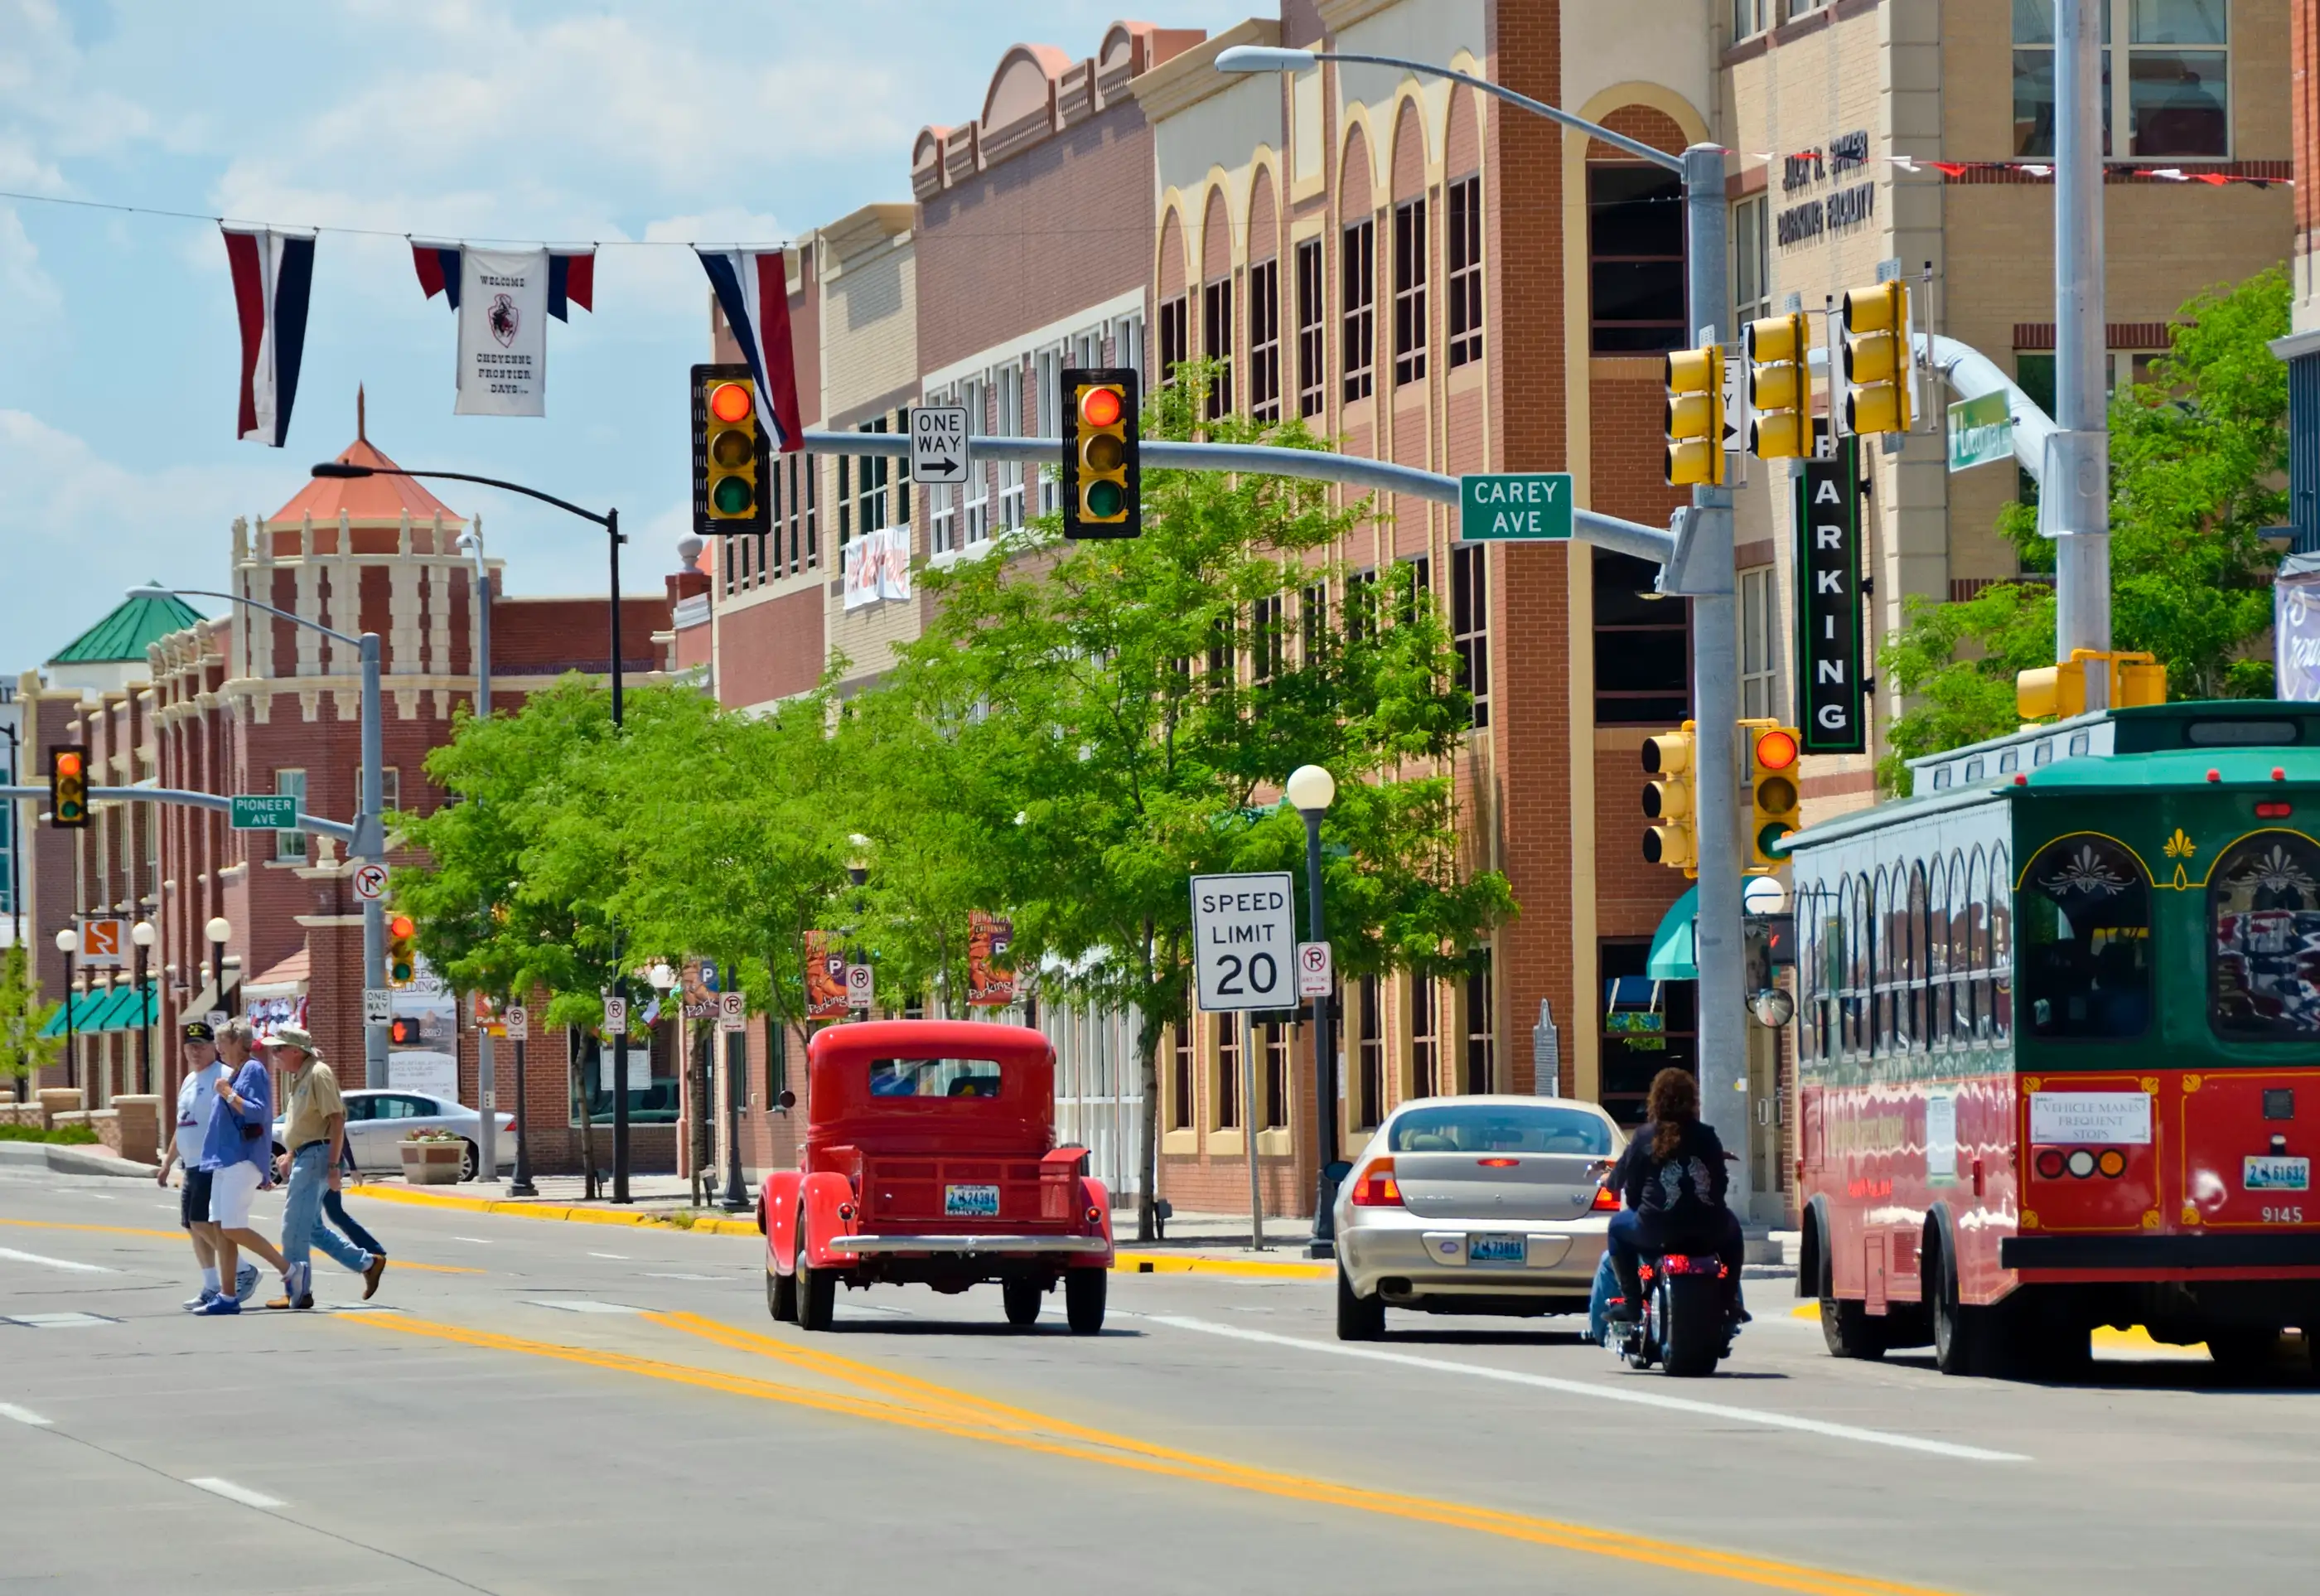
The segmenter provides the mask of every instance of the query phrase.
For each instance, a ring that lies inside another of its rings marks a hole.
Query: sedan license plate
[[[996,1218],[1000,1211],[999,1188],[996,1184],[949,1184],[945,1187],[944,1212],[947,1217],[962,1218]]]
[[[2307,1191],[2310,1184],[2310,1160],[2305,1156],[2250,1156],[2243,1159],[2243,1189],[2247,1191]]]
[[[1470,1262],[1481,1264],[1521,1264],[1526,1260],[1525,1238],[1518,1235],[1473,1235],[1469,1240],[1468,1255]]]

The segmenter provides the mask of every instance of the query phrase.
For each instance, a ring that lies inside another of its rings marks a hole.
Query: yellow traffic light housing
[[[1847,292],[1843,300],[1844,330],[1843,370],[1848,387],[1845,407],[1847,431],[1858,435],[1908,433],[1914,422],[1911,401],[1908,290],[1905,283],[1896,280]]]
[[[1797,729],[1781,726],[1773,721],[1751,719],[1738,722],[1744,748],[1747,750],[1752,815],[1749,831],[1750,855],[1747,869],[1759,875],[1769,871],[1785,861],[1785,855],[1774,850],[1800,826],[1799,739]]]
[[[1808,362],[1810,345],[1809,319],[1799,313],[1753,321],[1745,328],[1745,340],[1749,362],[1750,452],[1763,459],[1808,458],[1812,449],[1812,389]]]
[[[388,985],[398,988],[410,986],[417,976],[418,954],[415,920],[408,912],[397,911],[388,916],[386,960]]]
[[[2088,671],[2108,673],[2108,707],[2125,708],[2166,703],[2166,669],[2148,652],[2073,649],[2071,660],[2017,673],[2017,712],[2025,721],[2070,718],[2087,712],[2089,706]]]
[[[90,753],[86,746],[57,746],[49,749],[50,816],[52,827],[59,829],[86,829],[89,820],[88,773]]]
[[[1654,823],[1646,829],[1641,847],[1645,861],[1681,870],[1690,876],[1697,876],[1695,722],[1688,720],[1677,730],[1658,733],[1645,739],[1641,751],[1644,770],[1654,778],[1645,784],[1642,796],[1643,812]]]
[[[1138,374],[1130,367],[1065,369],[1060,374],[1064,429],[1061,494],[1065,537],[1073,540],[1137,537],[1140,535],[1140,399]]]
[[[698,365],[692,368],[693,496],[694,531],[701,535],[764,533],[772,528],[767,490],[771,480],[769,438],[761,420],[754,376],[745,363]]]
[[[1666,391],[1664,423],[1666,436],[1665,480],[1672,485],[1720,485],[1725,482],[1723,383],[1723,350],[1712,344],[1704,348],[1670,351],[1663,358]]]

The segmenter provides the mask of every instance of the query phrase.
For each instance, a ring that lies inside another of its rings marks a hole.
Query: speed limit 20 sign
[[[1286,872],[1193,876],[1191,883],[1196,957],[1197,1002],[1202,1011],[1282,1010],[1297,1007],[1294,945],[1293,893],[1291,875]]]

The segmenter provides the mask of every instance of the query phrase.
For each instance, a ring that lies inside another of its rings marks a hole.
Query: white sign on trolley
[[[1205,1011],[1292,1009],[1297,1005],[1293,887],[1290,874],[1283,872],[1192,876],[1191,882],[1195,945],[1197,1005]]]

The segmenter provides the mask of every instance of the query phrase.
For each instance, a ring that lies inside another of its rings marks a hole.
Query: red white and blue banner
[[[285,440],[298,380],[310,300],[315,241],[313,233],[289,233],[260,226],[222,225],[236,301],[241,348],[237,437],[279,448]]]
[[[567,320],[570,304],[592,310],[594,250],[492,250],[413,242],[414,267],[428,298],[443,292],[458,322],[456,413],[538,417],[545,415],[545,319]]]
[[[776,451],[792,453],[803,448],[803,432],[798,397],[784,250],[709,250],[696,249],[720,309],[756,379],[761,418],[770,422]]]

